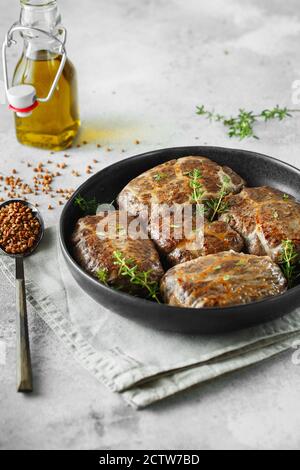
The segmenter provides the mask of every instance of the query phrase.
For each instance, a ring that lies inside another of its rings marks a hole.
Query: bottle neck
[[[59,38],[59,28],[61,24],[61,18],[56,0],[21,0],[20,25],[40,29],[58,38]],[[23,33],[24,45],[24,53],[29,57],[33,57],[40,51],[47,51],[50,53],[57,53],[59,50],[59,43],[43,34],[38,34],[35,32]]]

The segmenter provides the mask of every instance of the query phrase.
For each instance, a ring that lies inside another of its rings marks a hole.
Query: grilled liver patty
[[[135,216],[139,215],[145,206],[149,208],[154,204],[166,204],[169,206],[175,204],[186,204],[192,202],[192,190],[190,185],[191,181],[189,173],[196,169],[200,170],[202,177],[200,180],[204,191],[203,200],[217,198],[225,176],[229,177],[230,181],[228,193],[238,193],[245,186],[245,181],[231,169],[225,166],[223,167],[205,157],[197,156],[190,156],[170,161],[156,167],[144,173],[133,180],[123,189],[118,198],[118,202],[120,210],[126,210],[130,215]]]
[[[166,273],[161,282],[161,292],[166,304],[182,307],[197,308],[224,307],[248,303],[264,299],[285,292],[287,288],[287,282],[280,269],[269,257],[261,257],[239,253],[231,251],[206,256],[175,266]]]
[[[199,237],[200,233],[195,232],[195,230],[190,230],[185,234],[181,226],[176,226],[172,217],[170,218],[169,231],[164,230],[165,219],[158,217],[151,221],[150,228],[150,237],[158,248],[159,252],[163,254],[172,266],[210,254],[231,250],[238,252],[242,251],[244,247],[244,242],[242,237],[226,223],[219,221],[211,222],[205,221],[202,229],[201,240]],[[195,219],[191,227],[196,225]],[[179,236],[177,233],[179,227]]]
[[[222,215],[220,219],[226,222],[244,238],[249,253],[257,255],[269,255],[274,261],[279,261],[281,254],[281,249],[282,241],[287,240],[291,240],[294,244],[297,250],[300,254],[300,204],[291,196],[285,194],[278,190],[268,187],[260,187],[256,188],[245,188],[240,194],[226,197],[230,207],[228,211]]]
[[[149,280],[159,282],[164,273],[158,254],[152,241],[148,239],[134,239],[128,236],[125,223],[123,226],[122,216],[126,215],[118,211],[115,212],[104,213],[94,216],[88,216],[79,220],[72,237],[72,241],[74,248],[74,257],[83,268],[90,274],[97,278],[97,272],[100,270],[105,270],[107,274],[107,283],[112,286],[119,288],[133,294],[144,295],[148,294],[140,286],[136,286],[129,282],[128,278],[119,274],[119,267],[115,265],[114,252],[119,251],[128,260],[132,260],[132,265],[136,265],[141,273],[151,271],[149,275]],[[110,238],[107,233],[109,228],[113,229],[116,226],[118,238],[114,239]],[[130,223],[135,218],[129,217],[128,222]]]

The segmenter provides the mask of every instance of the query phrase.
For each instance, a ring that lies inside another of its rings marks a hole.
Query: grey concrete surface
[[[60,186],[75,188],[86,176],[77,179],[71,175],[71,168],[84,173],[84,167],[97,157],[99,169],[136,153],[168,146],[203,144],[239,147],[269,154],[299,167],[300,117],[282,123],[262,124],[256,129],[262,139],[241,142],[229,140],[220,124],[212,124],[195,116],[195,106],[202,103],[223,113],[234,113],[241,107],[257,110],[277,104],[292,106],[292,82],[300,78],[300,10],[298,0],[201,0],[116,0],[112,2],[59,0],[64,20],[69,32],[68,51],[79,73],[81,112],[83,127],[78,141],[87,140],[89,145],[73,149]],[[253,368],[189,391],[146,410],[138,412],[126,406],[120,397],[109,392],[73,361],[43,322],[31,316],[32,353],[36,387],[35,395],[27,397],[15,394],[15,354],[13,289],[0,284],[1,306],[1,322],[0,341],[7,343],[6,365],[0,364],[0,449],[232,449],[296,449],[300,447],[299,404],[300,368],[292,363],[292,352]],[[15,139],[12,118],[3,104],[0,108],[0,174],[7,175],[14,167],[25,180],[32,177],[25,163],[47,160],[50,153],[19,146]],[[18,15],[18,0],[0,0],[0,38]],[[39,203],[48,224],[58,223],[59,209],[47,211],[47,198],[40,198]],[[15,50],[9,60],[11,68],[18,57]],[[50,157],[59,163],[64,160],[62,153]],[[133,143],[137,138],[142,143],[138,146]]]

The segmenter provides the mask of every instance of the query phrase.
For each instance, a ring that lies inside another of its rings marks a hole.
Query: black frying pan
[[[220,164],[229,166],[244,178],[250,187],[268,185],[294,196],[300,201],[300,170],[278,160],[257,153],[240,150],[210,147],[181,147],[156,151],[147,153],[123,160],[106,168],[93,176],[80,187],[66,205],[61,216],[60,225],[60,241],[63,254],[71,273],[82,289],[101,305],[121,315],[153,327],[176,332],[209,334],[229,331],[246,327],[278,318],[290,312],[300,305],[300,284],[282,295],[245,305],[226,308],[194,309],[180,308],[161,305],[125,294],[102,285],[79,266],[72,256],[72,249],[70,238],[76,222],[82,215],[80,209],[73,204],[78,193],[87,199],[95,198],[102,203],[109,203],[114,200],[129,181],[151,168],[169,160],[186,156],[197,155],[208,157]]]

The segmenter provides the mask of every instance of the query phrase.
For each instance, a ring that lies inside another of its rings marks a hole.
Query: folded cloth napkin
[[[87,296],[74,281],[63,260],[57,240],[57,228],[51,228],[46,231],[45,239],[37,253],[25,261],[26,265],[27,290],[28,300],[36,312],[49,326],[79,362],[112,391],[120,393],[128,403],[137,408],[142,408],[198,384],[211,380],[224,374],[244,368],[272,357],[292,347],[294,341],[300,337],[300,309],[278,320],[242,331],[224,335],[200,336],[183,335],[154,330],[118,316],[99,305]],[[0,255],[0,265],[1,283],[5,279],[14,284],[14,261],[7,257]]]

